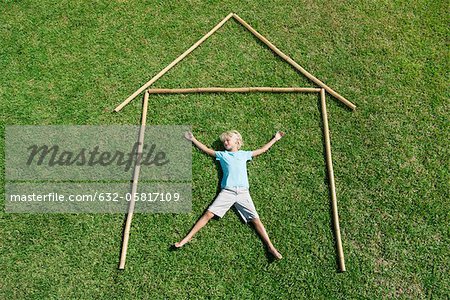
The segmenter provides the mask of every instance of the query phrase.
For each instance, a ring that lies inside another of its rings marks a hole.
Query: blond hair
[[[231,138],[236,137],[237,144],[239,150],[243,145],[243,140],[241,135],[238,131],[234,130],[230,130],[230,131],[223,132],[220,136],[220,139],[222,143],[224,142],[226,138],[230,137]]]

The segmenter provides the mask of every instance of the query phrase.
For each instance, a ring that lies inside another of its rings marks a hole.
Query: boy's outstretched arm
[[[252,157],[258,156],[259,155],[265,152],[276,142],[282,138],[285,134],[284,132],[278,131],[277,131],[274,137],[265,145],[261,148],[253,151],[252,153]]]
[[[185,138],[191,141],[201,150],[207,154],[211,156],[215,157],[215,152],[214,150],[209,148],[205,145],[196,139],[192,133],[193,132],[186,132],[185,134]]]

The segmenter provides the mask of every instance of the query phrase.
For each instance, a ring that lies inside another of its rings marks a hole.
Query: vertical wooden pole
[[[325,89],[321,89],[320,94],[321,100],[321,104],[323,123],[326,153],[326,158],[328,170],[328,174],[331,191],[332,205],[332,209],[334,228],[337,247],[339,267],[342,272],[346,271],[345,262],[340,232],[339,219],[337,205],[337,200],[335,187],[334,176],[331,154],[331,146],[329,133],[327,113],[326,107],[325,96]]]
[[[124,232],[123,239],[120,261],[119,265],[119,269],[124,269],[127,251],[129,237],[132,219],[134,211],[135,203],[134,196],[137,191],[137,188],[140,170],[140,161],[142,156],[144,138],[147,112],[149,93],[145,91],[144,98],[142,117],[141,125],[139,133],[138,145],[137,154],[136,158],[138,163],[136,163],[134,170],[132,186],[131,197],[129,205],[128,210],[127,218]]]

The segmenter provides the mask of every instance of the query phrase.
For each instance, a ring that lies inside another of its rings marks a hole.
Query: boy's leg
[[[257,232],[260,236],[263,242],[268,248],[269,252],[277,259],[281,259],[282,256],[273,245],[270,240],[264,226],[260,220],[257,212],[248,190],[243,191],[239,192],[238,199],[234,206],[235,206],[237,210],[246,223],[248,222],[252,222]]]
[[[244,190],[239,192],[238,199],[234,205],[237,210],[246,223],[249,222],[253,223],[254,227],[261,238],[264,244],[268,247],[268,251],[277,259],[281,259],[282,256],[273,245],[270,240],[264,226],[260,220],[257,212],[248,190]]]
[[[268,248],[269,252],[276,258],[281,260],[282,256],[273,245],[270,240],[268,235],[263,224],[262,223],[259,218],[255,218],[250,221],[254,226],[264,243]]]
[[[183,238],[180,242],[173,244],[177,248],[181,247],[192,239],[192,238],[201,228],[207,224],[210,219],[216,215],[219,217],[223,217],[223,216],[229,209],[233,204],[235,200],[233,196],[234,193],[226,190],[222,190],[218,195],[213,203],[209,206],[207,210],[190,231],[185,238]]]
[[[213,213],[208,210],[203,214],[203,215],[196,223],[194,226],[186,236],[186,237],[181,240],[181,241],[174,244],[176,248],[180,248],[181,247],[192,239],[192,238],[201,228],[205,226],[208,222],[214,215]]]

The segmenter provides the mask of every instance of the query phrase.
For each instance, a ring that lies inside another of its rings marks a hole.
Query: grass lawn
[[[209,298],[266,299],[446,299],[450,297],[449,220],[449,80],[447,1],[246,1],[226,0],[222,1],[59,1],[2,1],[0,19],[0,74],[1,132],[3,136],[6,125],[84,125],[139,124],[142,98],[138,97],[118,113],[111,113],[114,108],[198,40],[230,12],[236,13],[307,70],[357,106],[354,112],[327,94],[327,101],[341,230],[347,273],[338,273],[331,219],[331,210],[325,162],[319,96],[312,94],[210,94],[150,96],[148,124],[190,124],[198,139],[212,147],[217,145],[218,136],[225,130],[236,129],[242,133],[247,151],[265,144],[277,129],[288,134],[267,153],[248,164],[252,197],[269,235],[284,257],[281,261],[269,263],[260,240],[250,226],[241,223],[235,212],[229,211],[222,220],[212,220],[183,251],[169,252],[168,246],[185,235],[215,196],[219,173],[213,160],[193,148],[192,212],[184,214],[136,214],[133,219],[126,269],[117,270],[124,214],[13,214],[0,212],[0,299],[188,299]],[[192,87],[282,86],[315,87],[312,83],[268,49],[243,27],[232,19],[152,87],[167,88]],[[2,175],[0,206],[4,204],[4,176]],[[5,159],[3,154],[0,164],[4,172]]]

